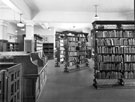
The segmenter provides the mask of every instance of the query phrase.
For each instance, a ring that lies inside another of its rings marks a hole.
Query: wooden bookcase
[[[18,64],[6,62],[0,62],[0,102],[21,102],[21,78],[22,76],[21,77],[22,68],[21,64]]]
[[[40,35],[34,34],[35,45],[34,48],[35,52],[40,52],[42,54],[40,56],[44,55],[43,54],[43,39]]]
[[[43,50],[44,54],[48,57],[49,61],[51,59],[53,59],[54,53],[54,44],[52,43],[43,43]]]
[[[28,54],[24,52],[4,52],[2,53],[1,51],[0,55],[5,57],[1,58],[2,63],[8,63],[13,64],[11,63],[15,64],[13,63],[21,64],[22,68],[22,71],[19,73],[22,73],[21,80],[21,87],[20,85],[21,95],[20,97],[21,99],[22,100],[17,102],[38,102],[39,97],[42,91],[47,79],[46,69],[47,65],[47,59],[48,58],[44,57],[41,59],[38,54],[39,53],[30,53]],[[14,98],[13,101],[7,101],[10,102],[15,102]],[[7,100],[7,97],[6,98]]]
[[[107,85],[118,85],[125,86],[128,84],[128,80],[129,81],[133,82],[133,79],[135,79],[135,30],[134,21],[96,21],[91,24],[93,24],[93,28],[92,32],[94,36],[94,45],[95,59],[94,75],[93,86],[96,88]],[[101,83],[105,81],[107,82],[105,83]]]

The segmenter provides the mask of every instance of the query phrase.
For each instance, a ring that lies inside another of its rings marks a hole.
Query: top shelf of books
[[[108,21],[110,20],[107,21],[107,20],[102,21],[104,20],[101,21],[99,20],[97,21],[95,21],[91,24],[103,24],[108,25],[106,24],[111,25],[124,24],[124,25],[128,24],[127,25],[131,24],[135,24],[135,22],[133,21],[125,21],[119,20],[121,21],[115,20]]]
[[[95,30],[135,30],[135,22],[133,21],[94,21],[92,24]]]

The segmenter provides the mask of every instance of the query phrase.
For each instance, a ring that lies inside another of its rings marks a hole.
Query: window
[[[17,83],[15,81],[15,93],[17,90]]]
[[[15,80],[17,77],[17,73],[15,71]]]
[[[11,74],[11,81],[15,80],[14,79],[14,74]]]
[[[17,100],[19,100],[20,96],[19,98],[20,95],[18,91],[17,96]]]
[[[11,95],[15,94],[14,93],[14,84],[12,84],[11,87]]]
[[[18,90],[20,85],[20,81],[18,79],[17,81],[17,90]]]
[[[20,75],[20,71],[17,72],[17,77],[21,76]]]
[[[13,98],[12,98],[10,102],[13,102]]]
[[[14,96],[14,102],[16,102],[16,96]]]

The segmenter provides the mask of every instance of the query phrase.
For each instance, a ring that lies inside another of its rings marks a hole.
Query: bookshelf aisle
[[[34,34],[35,45],[34,49],[37,53],[38,51],[41,57],[43,54],[43,39],[40,35],[36,34]]]
[[[96,88],[107,85],[116,86],[114,85],[126,86],[130,83],[132,83],[135,78],[135,37],[134,22],[132,21],[96,21],[91,24],[93,24],[93,28],[92,33],[94,34],[94,38],[95,44],[94,42],[95,56],[95,60],[94,75],[93,86]]]
[[[44,54],[48,57],[49,61],[51,59],[53,59],[54,51],[54,44],[52,43],[43,43],[43,48]]]
[[[56,48],[55,53],[55,67],[60,67],[60,37],[59,33],[56,32],[55,37],[55,41],[56,45],[55,43],[55,50]]]
[[[64,67],[64,72],[68,72],[75,69],[79,69],[84,68],[85,65],[86,67],[86,44],[85,46],[86,42],[87,36],[89,34],[80,32],[67,31],[64,31],[59,33],[60,35],[60,61],[63,62],[64,60],[65,69]]]

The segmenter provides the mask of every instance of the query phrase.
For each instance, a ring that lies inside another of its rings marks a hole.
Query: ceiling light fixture
[[[21,20],[22,13],[21,15],[20,13],[20,21],[21,22],[17,23],[17,27],[24,27],[25,25]]]
[[[94,5],[95,7],[95,20],[98,20],[99,18],[98,14],[97,13],[97,9],[98,5]]]

